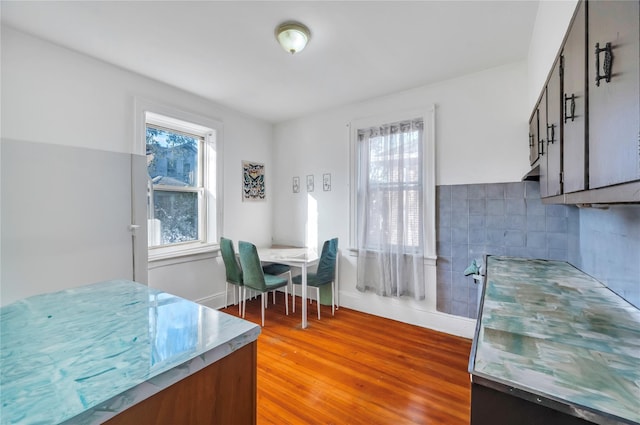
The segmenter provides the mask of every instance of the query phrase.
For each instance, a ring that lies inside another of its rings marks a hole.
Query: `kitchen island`
[[[0,424],[18,424],[169,423],[256,423],[256,341],[261,329],[257,325],[178,297],[130,281],[114,280],[28,298],[0,308]]]
[[[469,370],[472,381],[471,425],[496,424],[640,424],[640,311],[611,291],[603,284],[565,262],[488,256],[482,302],[470,359]]]

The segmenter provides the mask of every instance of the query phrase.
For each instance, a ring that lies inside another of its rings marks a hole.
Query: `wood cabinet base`
[[[253,342],[216,362],[119,414],[105,423],[110,425],[143,424],[256,424],[256,380],[257,342]]]

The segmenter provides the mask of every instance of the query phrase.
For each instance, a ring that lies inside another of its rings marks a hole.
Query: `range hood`
[[[522,177],[521,181],[539,181],[540,175],[540,168],[539,164],[538,164]]]

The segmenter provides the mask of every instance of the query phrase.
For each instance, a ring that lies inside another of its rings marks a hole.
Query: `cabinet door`
[[[541,162],[541,166],[546,163],[546,176],[547,196],[561,195],[562,136],[561,133],[561,105],[562,101],[561,80],[561,74],[562,58],[559,57],[554,66],[547,84],[547,100],[545,136],[546,142],[546,161]]]
[[[529,124],[529,150],[530,164],[533,165],[538,159],[539,154],[538,141],[538,108],[536,107],[531,117]]]
[[[640,4],[639,0],[627,1],[607,1],[599,0],[588,2],[588,36],[589,126],[589,188],[591,189],[640,179],[640,108],[639,104],[640,92],[639,72],[640,54]],[[610,54],[605,51],[598,51],[596,47],[603,49],[610,45]],[[611,77],[601,78],[604,74]]]
[[[578,7],[564,45],[562,54],[563,60],[563,75],[562,82],[564,94],[563,99],[563,139],[562,143],[563,159],[562,165],[563,179],[563,193],[567,193],[585,190],[587,186],[587,171],[586,156],[587,142],[585,138],[586,120],[586,91],[585,86],[586,82],[586,35],[585,2],[581,2]]]
[[[548,179],[547,159],[546,134],[547,124],[546,120],[547,114],[547,90],[545,86],[538,106],[538,137],[537,141],[540,169],[540,193],[541,197],[545,197],[549,196],[546,183]]]

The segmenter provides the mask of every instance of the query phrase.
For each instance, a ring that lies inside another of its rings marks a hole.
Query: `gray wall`
[[[580,257],[574,265],[604,283],[611,289],[640,309],[640,205],[619,205],[611,206],[606,209],[582,208],[579,212],[579,235]]]
[[[134,172],[134,182],[142,182],[142,188],[132,210],[132,163],[141,165],[144,173],[146,160],[143,156],[42,143],[1,139],[1,174],[2,231],[0,240],[3,248],[0,259],[0,302],[4,305],[28,296],[111,279],[133,279],[133,245],[138,245],[136,259],[137,281],[146,282],[146,238],[135,244],[129,228],[134,210],[143,235],[146,224],[146,173],[142,179]]]
[[[540,258],[566,261],[570,259],[569,245],[575,245],[577,229],[569,224],[569,217],[575,216],[575,206],[545,205],[541,202],[538,182],[516,182],[509,183],[457,185],[437,187],[437,287],[437,309],[442,312],[472,318],[477,318],[478,287],[470,276],[464,276],[464,271],[474,259],[482,259],[485,254],[514,256],[526,258]],[[574,230],[574,237],[569,233]]]
[[[474,259],[481,259],[486,254],[548,259],[567,261],[599,280],[635,306],[640,306],[640,205],[612,206],[605,209],[583,208],[560,205],[546,205],[541,202],[538,182],[517,182],[509,183],[437,186],[437,310],[445,313],[472,318],[477,318],[478,288],[471,277],[464,276],[464,271]]]

